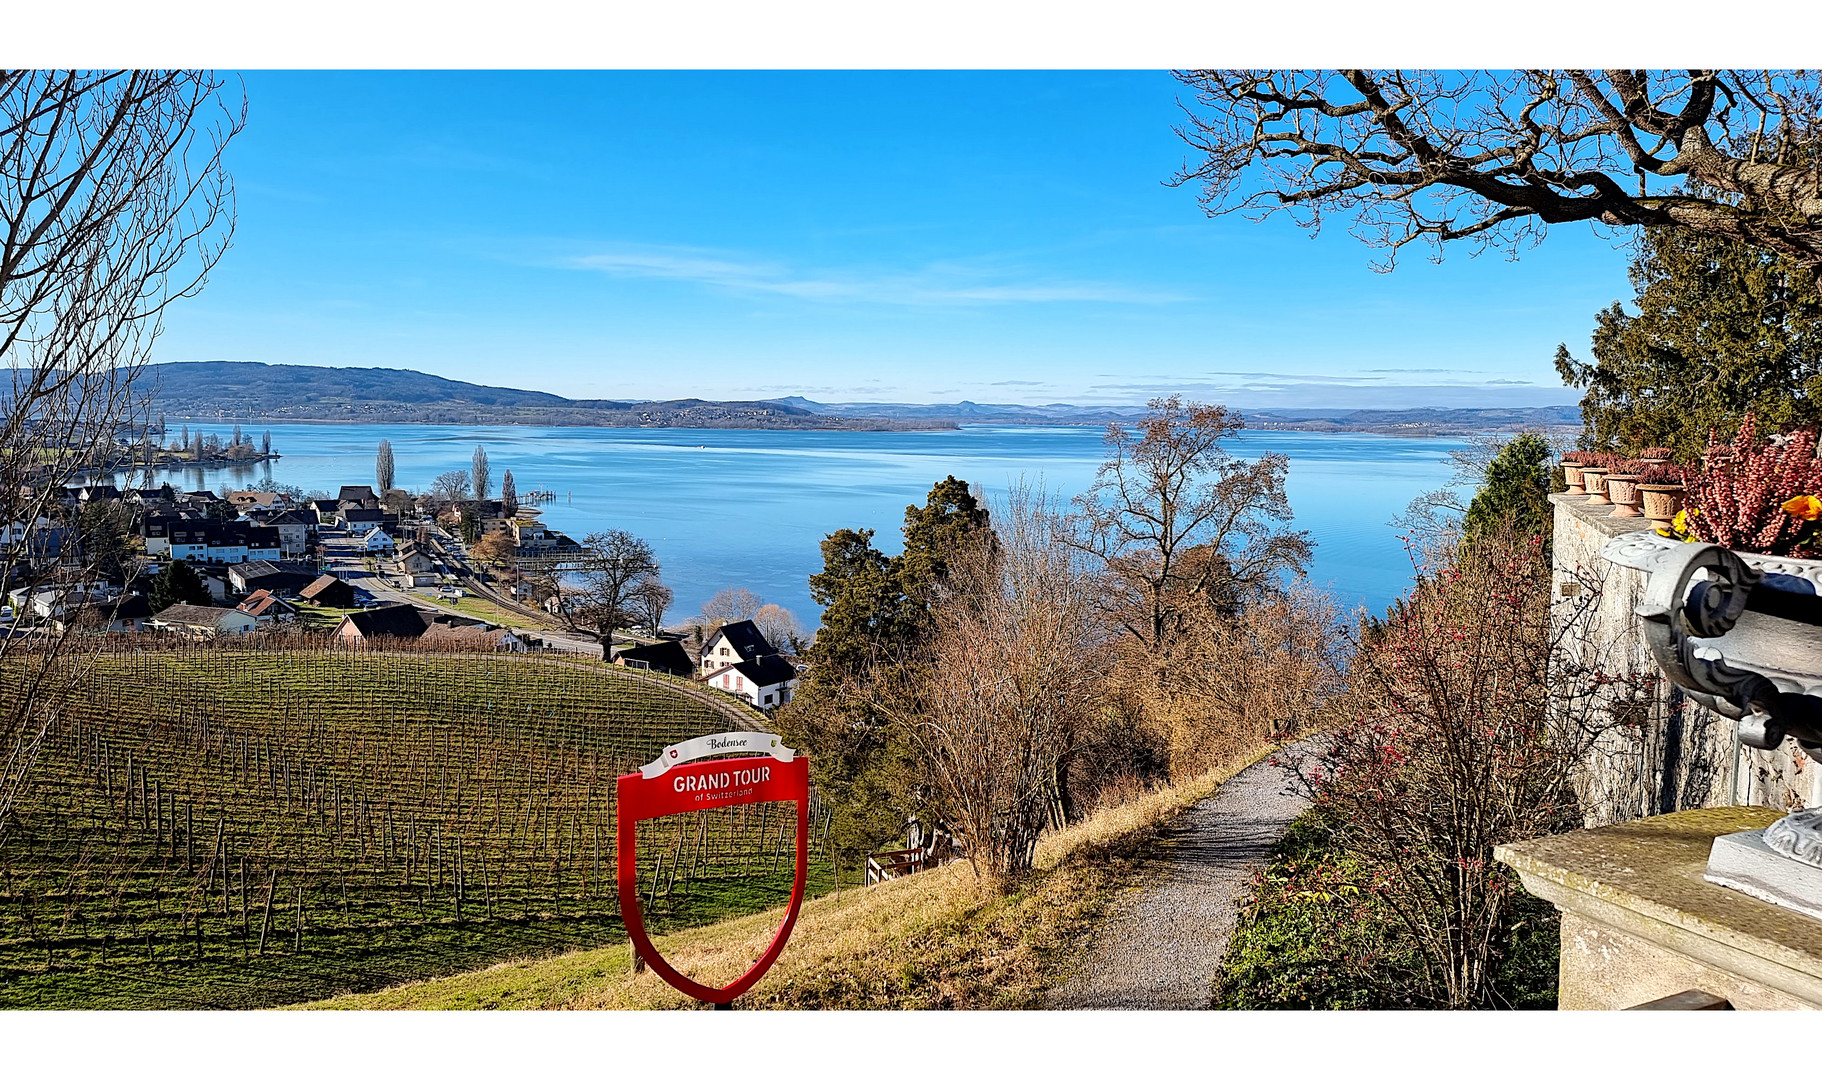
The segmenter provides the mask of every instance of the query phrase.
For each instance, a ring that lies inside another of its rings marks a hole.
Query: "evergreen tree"
[[[501,483],[500,495],[504,516],[511,518],[516,516],[519,506],[514,477],[510,470],[506,470],[503,475]]]
[[[1547,497],[1550,489],[1550,471],[1554,456],[1547,440],[1539,434],[1527,432],[1516,436],[1504,446],[1489,464],[1484,481],[1468,507],[1462,524],[1464,541],[1469,545],[1499,532],[1502,522],[1510,521],[1515,534],[1522,536],[1540,536],[1548,546],[1553,524],[1553,512]]]
[[[1586,390],[1581,406],[1589,444],[1630,454],[1651,445],[1669,446],[1690,462],[1703,452],[1711,428],[1724,438],[1734,433],[1744,412],[1751,410],[1769,427],[1813,426],[1822,421],[1822,301],[1810,273],[1791,260],[1734,241],[1669,227],[1645,229],[1630,266],[1634,314],[1618,301],[1596,316],[1591,363],[1579,361],[1560,345],[1554,362],[1565,383]]]
[[[261,446],[261,451],[262,455],[271,455],[271,439],[270,430],[265,430],[262,435]]]
[[[988,510],[980,505],[967,484],[951,475],[933,486],[923,507],[906,506],[903,533],[906,546],[894,565],[900,587],[907,599],[921,609],[928,605],[933,587],[945,571],[947,551],[964,537],[988,524]]]
[[[172,559],[153,579],[149,599],[150,606],[155,613],[178,603],[208,605],[210,598],[209,591],[199,575],[185,560]]]
[[[491,482],[487,455],[484,447],[478,445],[474,452],[470,473],[475,500],[483,500],[487,498]]]
[[[809,579],[810,595],[824,608],[819,629],[808,653],[811,664],[791,703],[774,715],[779,732],[811,755],[815,779],[833,812],[829,838],[844,859],[856,859],[896,836],[908,813],[918,810],[916,792],[906,790],[906,778],[912,776],[910,748],[898,744],[884,717],[875,714],[857,688],[890,682],[887,669],[920,662],[919,652],[931,628],[928,611],[934,585],[944,570],[946,547],[974,529],[987,527],[987,515],[964,483],[951,476],[933,486],[924,506],[906,507],[903,554],[890,558],[872,545],[873,529],[842,529],[828,535],[821,547],[825,567]]]
[[[376,452],[376,475],[377,490],[382,496],[394,486],[395,474],[395,463],[393,450],[389,440],[381,439]]]
[[[242,442],[242,430],[240,425],[236,423],[233,428],[230,444],[229,445],[233,447],[238,447]]]

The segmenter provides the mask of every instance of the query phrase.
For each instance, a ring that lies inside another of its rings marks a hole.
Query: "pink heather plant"
[[[1802,496],[1822,495],[1822,463],[1816,459],[1817,433],[1810,429],[1791,433],[1781,444],[1757,445],[1756,419],[1748,412],[1731,444],[1716,445],[1711,434],[1706,467],[1689,481],[1687,495],[1689,534],[1696,539],[1744,551],[1809,559],[1821,556],[1815,523],[1786,510],[1783,505]]]

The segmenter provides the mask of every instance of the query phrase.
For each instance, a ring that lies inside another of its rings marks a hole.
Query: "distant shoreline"
[[[1009,427],[1105,429],[1110,421],[1070,421],[1059,419],[975,419],[890,427],[853,426],[833,427],[801,426],[570,424],[521,420],[429,420],[341,419],[270,416],[215,417],[171,415],[170,419],[192,424],[276,424],[384,427],[547,428],[570,430],[711,431],[759,431],[777,433],[905,433],[958,431],[972,427]],[[1319,419],[1292,421],[1249,417],[1244,431],[1279,431],[1312,434],[1370,434],[1391,437],[1442,437],[1447,438],[1541,430],[1548,434],[1578,435],[1583,425],[1521,423],[1475,424],[1463,422],[1411,423],[1365,422],[1353,424]],[[232,467],[245,462],[226,461],[201,467]],[[200,467],[185,462],[183,468]]]

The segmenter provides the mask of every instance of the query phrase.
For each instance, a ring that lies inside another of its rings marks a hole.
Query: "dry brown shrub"
[[[1118,692],[1138,707],[1148,732],[1166,748],[1171,777],[1191,777],[1251,749],[1306,728],[1320,711],[1324,701],[1340,689],[1338,651],[1343,639],[1333,598],[1303,583],[1283,593],[1259,598],[1236,613],[1225,613],[1204,600],[1191,608],[1186,630],[1159,653],[1132,636],[1119,641],[1113,679]]]

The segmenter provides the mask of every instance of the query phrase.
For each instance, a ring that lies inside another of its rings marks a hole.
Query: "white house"
[[[771,708],[789,701],[794,691],[797,673],[795,667],[778,652],[749,619],[721,626],[705,642],[700,655],[698,680],[741,697],[761,708]]]
[[[795,668],[780,655],[770,654],[751,661],[741,661],[718,670],[704,679],[709,685],[743,698],[758,707],[767,709],[789,702],[793,694],[797,674]]]
[[[364,551],[374,554],[391,554],[395,548],[394,540],[380,528],[376,527],[365,534],[360,541]]]

